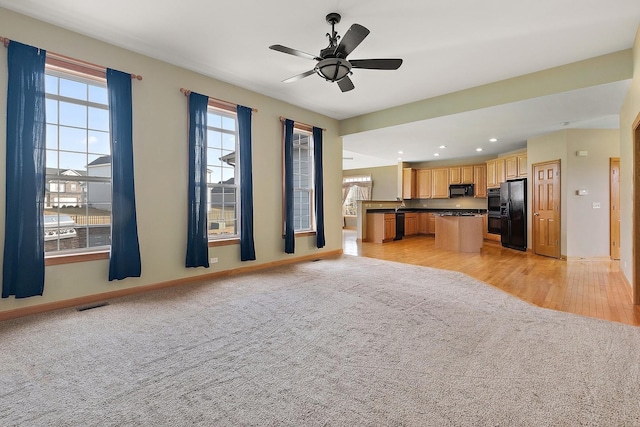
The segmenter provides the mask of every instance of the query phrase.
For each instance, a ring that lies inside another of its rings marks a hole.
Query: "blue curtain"
[[[317,248],[323,248],[325,244],[324,215],[323,192],[323,164],[322,160],[323,150],[323,129],[314,126],[312,130],[314,147],[314,163],[315,207]]]
[[[253,217],[253,196],[252,173],[252,145],[251,122],[252,108],[237,105],[237,113],[239,128],[239,143],[240,175],[240,211],[241,215],[240,222],[240,230],[241,234],[240,239],[241,261],[256,260],[254,240]]]
[[[109,281],[123,279],[127,277],[141,277],[141,263],[137,225],[134,182],[133,142],[132,131],[132,83],[130,74],[111,69],[106,70],[110,120],[112,188],[112,204],[111,249],[109,267]]]
[[[46,52],[37,48],[11,41],[8,47],[8,75],[6,143],[6,205],[2,297],[6,298],[13,295],[17,298],[24,298],[43,294],[45,269],[44,256],[44,205],[45,183],[45,68]]]
[[[285,178],[284,177],[285,190],[285,253],[294,253],[295,247],[294,224],[294,201],[293,178],[293,130],[294,122],[286,118],[284,128],[284,162]]]
[[[209,267],[208,247],[207,212],[207,168],[206,145],[208,97],[197,93],[191,92],[189,96],[189,117],[188,142],[189,148],[188,163],[188,234],[187,238],[186,267]]]

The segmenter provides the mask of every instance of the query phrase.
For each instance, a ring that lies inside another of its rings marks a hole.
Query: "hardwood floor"
[[[431,236],[415,236],[383,244],[356,241],[356,232],[352,230],[343,230],[343,246],[345,254],[368,257],[444,269],[459,271],[496,287],[534,305],[538,306],[631,325],[640,325],[640,307],[632,304],[631,289],[624,280],[617,261],[572,260],[565,261],[504,248],[497,242],[485,242],[481,254],[465,254],[435,249],[435,239]]]

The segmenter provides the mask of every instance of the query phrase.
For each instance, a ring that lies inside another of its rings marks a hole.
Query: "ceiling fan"
[[[349,76],[352,69],[396,70],[402,65],[402,59],[359,59],[347,60],[347,56],[359,45],[370,32],[367,28],[358,24],[353,24],[339,42],[340,37],[335,30],[335,24],[340,23],[341,17],[338,13],[331,13],[326,16],[326,22],[332,26],[331,33],[325,34],[329,39],[329,46],[321,50],[319,56],[317,56],[281,45],[272,45],[268,47],[273,50],[308,59],[318,61],[313,69],[284,80],[285,83],[293,82],[311,75],[315,73],[330,82],[336,82],[343,93],[355,88]]]

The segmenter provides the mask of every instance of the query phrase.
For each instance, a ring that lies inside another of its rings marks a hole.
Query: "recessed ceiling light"
[[[480,152],[484,150],[481,148],[476,148],[476,151],[479,152]]]
[[[403,154],[403,151],[398,151],[398,154]]]
[[[492,142],[496,142],[499,140],[496,138],[490,138],[489,141]]]
[[[438,156],[441,154],[438,153],[434,153],[434,156]]]
[[[402,160],[402,157],[399,157],[396,159],[401,160]]]
[[[440,149],[444,149],[447,147],[444,145],[439,146]]]

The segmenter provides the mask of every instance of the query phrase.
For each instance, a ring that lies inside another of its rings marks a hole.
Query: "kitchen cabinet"
[[[505,160],[505,158],[499,158],[497,159],[496,160],[496,173],[497,187],[499,187],[501,183],[506,181]]]
[[[487,197],[487,169],[486,165],[472,165],[473,175],[474,193],[474,197],[481,198]]]
[[[472,165],[467,165],[469,166],[464,166],[460,167],[461,173],[461,183],[464,184],[470,184],[474,183],[474,166]]]
[[[396,231],[395,213],[379,213],[367,213],[366,220],[367,221],[366,228],[366,242],[382,243],[394,240]]]
[[[403,199],[410,199],[415,198],[416,194],[416,180],[415,178],[416,174],[416,170],[411,168],[403,168],[403,172],[402,177],[403,177],[402,186],[402,195]]]
[[[430,214],[426,212],[419,212],[418,215],[418,234],[420,234],[424,235],[429,234],[429,216]]]
[[[438,168],[436,169],[432,169],[432,198],[449,198],[449,168]]]
[[[518,178],[518,161],[517,156],[509,156],[504,159],[505,165],[505,176],[506,180],[514,179]]]
[[[435,215],[432,213],[428,213],[428,234],[435,234],[436,224]]]
[[[506,180],[511,180],[516,179],[523,178],[527,177],[528,168],[527,159],[527,153],[520,153],[518,154],[509,156],[504,158],[505,164],[505,176]]]
[[[449,178],[448,182],[450,185],[453,184],[461,184],[462,182],[461,167],[450,167],[449,170]]]
[[[499,183],[497,182],[496,165],[496,161],[497,160],[493,159],[487,161],[486,164],[487,186],[487,188],[494,188],[499,187]]]
[[[518,178],[526,178],[528,174],[528,168],[527,153],[522,153],[517,155],[518,169]]]
[[[426,199],[432,197],[432,169],[418,169],[416,175],[416,183],[417,193],[416,197],[420,199]]]
[[[418,234],[418,212],[406,212],[405,215],[405,236],[412,236]]]

